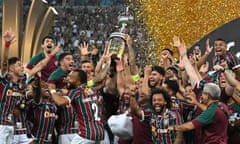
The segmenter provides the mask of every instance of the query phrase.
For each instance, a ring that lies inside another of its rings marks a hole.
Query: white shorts
[[[59,136],[58,141],[59,144],[70,144],[74,137],[78,135],[79,134],[74,133],[76,134],[63,134]]]
[[[13,126],[1,125],[0,126],[0,144],[13,144],[14,134],[14,128]]]
[[[34,140],[32,138],[28,138],[27,135],[28,134],[20,134],[18,135],[14,135],[14,140],[13,144],[28,144],[32,142]]]
[[[95,141],[84,138],[78,135],[76,135],[73,139],[71,143],[72,144],[99,144],[99,141]]]

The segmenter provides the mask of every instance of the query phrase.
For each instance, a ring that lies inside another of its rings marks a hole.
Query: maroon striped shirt
[[[13,83],[11,80],[9,75],[8,74],[4,77],[0,77],[0,114],[0,124],[3,125],[14,125],[13,118],[13,111],[15,107],[17,101],[19,97],[24,96],[24,94],[19,92],[23,87],[23,85],[26,79],[26,78],[24,75],[23,77],[19,79],[18,83]]]
[[[99,120],[98,113],[94,113],[94,110],[98,107],[96,103],[94,103],[93,97],[98,95],[97,91],[92,88],[89,88],[85,86],[82,86],[78,88],[71,91],[70,90],[69,96],[72,102],[71,102],[76,111],[79,123],[80,135],[82,137],[91,140],[98,141],[103,140],[104,136],[104,131],[102,122]]]
[[[57,109],[54,103],[49,101],[50,100],[42,100],[41,102],[37,103],[34,101],[31,102],[28,107],[30,111],[29,114],[33,116],[32,117],[31,120],[33,124],[32,133],[36,139],[36,142],[42,143],[45,142],[51,142],[51,137],[53,132],[55,119],[55,114]],[[31,112],[32,110],[32,114]]]

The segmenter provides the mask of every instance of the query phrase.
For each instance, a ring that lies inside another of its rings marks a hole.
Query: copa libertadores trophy
[[[112,53],[112,58],[121,59],[123,54],[125,50],[125,37],[127,30],[126,31],[126,26],[133,22],[134,18],[132,14],[130,13],[129,8],[128,6],[125,11],[121,13],[120,14],[118,17],[118,21],[121,25],[121,27],[118,31],[111,33],[110,37],[109,38],[109,43],[107,49],[108,52],[111,53]]]

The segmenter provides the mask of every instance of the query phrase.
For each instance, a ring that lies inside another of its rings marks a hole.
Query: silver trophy
[[[126,26],[130,24],[134,19],[134,18],[133,14],[129,11],[129,7],[127,7],[125,11],[120,13],[118,17],[118,21],[121,25],[121,29],[120,27],[119,31],[111,33],[110,37],[109,38],[109,43],[107,49],[108,53],[112,53],[112,58],[121,59],[123,54],[125,50],[125,36],[127,32]]]

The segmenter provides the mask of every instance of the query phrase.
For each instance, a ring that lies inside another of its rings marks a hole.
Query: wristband
[[[11,43],[12,42],[5,42],[5,48],[9,48]]]
[[[140,77],[137,73],[136,75],[132,75],[132,77],[134,81],[134,82],[138,82],[140,78]]]
[[[54,56],[53,54],[49,54],[48,56],[51,60]]]
[[[54,89],[50,90],[51,95],[52,94],[57,92],[55,91],[57,90]]]
[[[87,82],[87,84],[89,87],[93,87],[94,86],[94,82],[95,81],[91,80]]]

